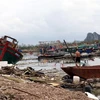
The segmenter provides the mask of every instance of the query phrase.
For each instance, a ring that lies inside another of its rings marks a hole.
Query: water
[[[24,58],[16,64],[16,68],[17,67],[21,69],[23,69],[27,67],[31,67],[36,70],[45,69],[51,69],[55,68],[60,69],[61,65],[61,63],[56,63],[58,64],[54,63],[56,62],[50,63],[49,62],[45,60],[40,62],[38,62],[37,57],[37,56],[32,55],[28,54],[26,54],[22,57]]]
[[[61,60],[58,62],[54,61],[56,62],[48,62],[47,60],[43,60],[40,62],[38,62],[37,57],[38,56],[34,56],[34,54],[31,55],[27,53],[28,54],[24,54],[23,59],[16,64],[16,68],[17,67],[21,69],[23,69],[27,67],[31,67],[36,70],[45,69],[51,69],[56,68],[57,69],[61,69],[62,65],[63,67],[70,66],[75,66],[75,63],[68,63],[70,64],[66,63],[63,63],[63,60]],[[100,65],[100,58],[94,58],[94,60],[86,60],[87,64],[91,66],[94,65]],[[83,63],[84,63],[84,61],[80,61]]]

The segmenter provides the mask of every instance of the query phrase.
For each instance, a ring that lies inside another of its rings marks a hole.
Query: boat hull
[[[62,67],[61,69],[69,75],[73,77],[74,76],[78,76],[85,79],[94,78],[100,78],[100,65],[96,65],[98,66],[86,66],[82,67],[84,66],[80,67],[75,67],[77,66],[69,67]]]
[[[46,55],[40,55],[42,56],[38,56],[38,60],[45,59],[58,59],[63,58],[64,55],[59,55],[51,56],[53,55],[48,55],[44,56]]]
[[[8,64],[15,64],[20,60],[22,59],[23,55],[17,50],[8,46],[9,45],[0,45],[0,61],[8,61]]]

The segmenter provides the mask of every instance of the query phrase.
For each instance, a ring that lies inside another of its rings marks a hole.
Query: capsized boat
[[[91,66],[81,66],[75,67],[77,66],[65,67],[61,67],[61,69],[69,75],[73,77],[74,76],[79,76],[79,77],[84,79],[95,78],[100,78],[100,65],[95,65]]]
[[[15,64],[20,60],[21,60],[23,56],[19,50],[18,47],[18,41],[15,39],[9,36],[7,36],[5,35],[4,37],[0,38],[0,61],[8,61],[8,64]]]

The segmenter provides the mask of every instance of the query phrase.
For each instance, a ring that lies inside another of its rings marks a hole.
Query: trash
[[[96,96],[88,92],[85,92],[85,93],[88,97],[89,98],[93,99],[94,100],[99,100]]]

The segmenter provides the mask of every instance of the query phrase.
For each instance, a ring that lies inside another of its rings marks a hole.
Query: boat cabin
[[[12,48],[16,48],[18,44],[18,41],[15,39],[9,36],[7,36],[5,35],[4,37],[0,38],[0,44],[4,45],[7,44],[8,44],[8,46]]]

